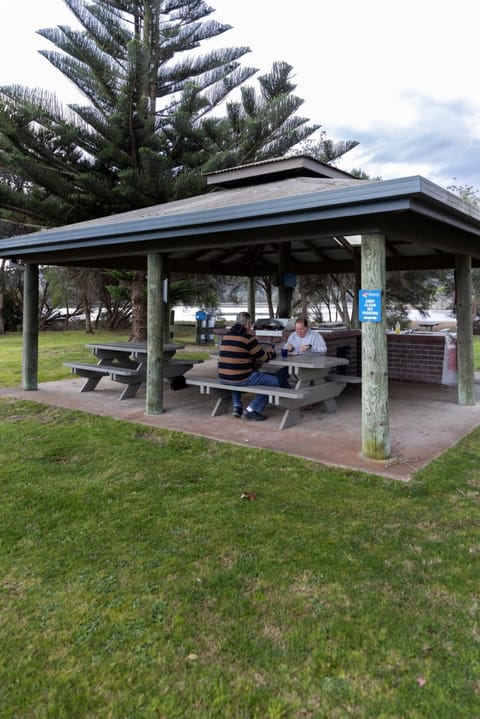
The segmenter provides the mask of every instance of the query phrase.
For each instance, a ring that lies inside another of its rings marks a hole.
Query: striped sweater
[[[237,382],[243,382],[248,379],[255,367],[255,362],[267,362],[270,358],[258,342],[255,336],[249,334],[243,325],[236,324],[230,329],[229,333],[224,336],[219,350],[218,369],[218,377],[220,381]]]

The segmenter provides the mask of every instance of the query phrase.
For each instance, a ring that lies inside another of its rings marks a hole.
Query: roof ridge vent
[[[344,178],[359,179],[348,173],[306,155],[293,156],[276,158],[242,165],[231,168],[205,173],[207,186],[228,188],[254,185],[259,184],[298,177],[310,177],[335,179]]]

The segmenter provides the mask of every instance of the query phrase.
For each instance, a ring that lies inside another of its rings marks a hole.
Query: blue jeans
[[[238,387],[245,387],[257,385],[262,385],[274,387],[281,386],[278,375],[269,374],[258,371],[253,371],[249,377],[242,382],[232,382],[221,380],[222,384]],[[249,405],[249,410],[261,413],[268,402],[268,396],[264,395],[256,395]],[[232,390],[232,401],[234,406],[241,406],[241,391]]]

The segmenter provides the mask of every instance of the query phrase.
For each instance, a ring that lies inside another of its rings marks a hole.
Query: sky
[[[477,77],[479,51],[476,2],[469,0],[239,0],[210,0],[209,4],[216,10],[210,17],[234,27],[221,37],[221,46],[248,46],[252,51],[243,58],[243,64],[258,68],[260,74],[268,72],[274,61],[285,61],[292,65],[297,94],[304,100],[301,115],[318,124],[330,140],[356,140],[361,144],[341,159],[337,166],[344,170],[362,169],[371,177],[386,179],[420,175],[443,187],[470,187],[480,192],[480,84]],[[80,100],[75,88],[37,52],[52,47],[35,30],[60,24],[75,25],[75,19],[62,0],[23,0],[11,3],[3,0],[0,28],[0,86],[14,83],[54,91],[64,103]]]

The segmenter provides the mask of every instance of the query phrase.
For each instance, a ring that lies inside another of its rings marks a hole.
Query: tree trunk
[[[292,306],[293,288],[284,286],[284,276],[289,268],[291,259],[290,256],[290,247],[289,243],[279,244],[278,269],[279,282],[278,293],[277,317],[286,318],[291,317],[292,311]]]
[[[5,307],[5,294],[4,290],[5,284],[4,270],[6,261],[2,258],[0,261],[0,335],[5,334],[5,319],[4,315]]]
[[[131,294],[132,300],[132,329],[131,340],[137,342],[143,342],[147,341],[147,304],[146,281],[146,273],[143,271],[137,271],[132,284],[132,290]]]
[[[5,295],[3,291],[0,291],[0,335],[6,334],[5,333],[4,311],[5,301]]]
[[[81,299],[84,310],[85,316],[85,331],[89,334],[93,334],[93,330],[91,318],[91,312],[92,310],[88,294],[87,292],[82,292],[82,296]]]
[[[88,311],[85,316],[85,330],[87,334],[93,334],[93,330],[90,313]]]
[[[266,295],[267,300],[269,317],[274,317],[274,310],[272,294],[272,287],[270,283]]]

